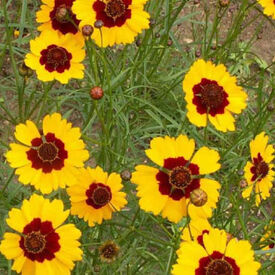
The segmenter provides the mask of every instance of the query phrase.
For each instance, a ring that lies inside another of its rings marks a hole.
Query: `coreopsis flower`
[[[54,80],[55,79],[64,84],[68,83],[69,79],[73,78],[82,79],[84,76],[84,65],[81,63],[85,56],[85,52],[83,48],[84,44],[83,40],[75,39],[74,35],[69,33],[61,36],[56,32],[44,31],[40,36],[30,41],[30,53],[27,54],[25,58],[25,62],[27,66],[36,71],[38,79],[45,82]]]
[[[274,20],[275,18],[275,1],[273,0],[258,0],[259,4],[264,8],[264,14],[265,14],[272,17]]]
[[[77,19],[81,20],[80,25],[94,25],[95,22],[102,22],[102,27],[98,28],[95,28],[91,38],[95,41],[98,46],[106,47],[121,43],[123,44],[132,43],[137,35],[142,32],[143,29],[149,29],[149,19],[150,17],[148,13],[144,11],[144,6],[148,0],[75,0],[73,4],[72,11],[77,15]]]
[[[195,154],[195,141],[181,134],[178,138],[167,137],[159,137],[151,139],[150,148],[145,151],[147,156],[160,167],[158,168],[152,167],[145,165],[140,165],[136,166],[136,170],[132,175],[131,181],[137,185],[137,195],[140,199],[139,204],[142,209],[146,211],[150,211],[157,215],[161,213],[163,217],[168,219],[173,222],[179,222],[182,218],[188,214],[192,217],[199,217],[203,218],[212,216],[212,208],[216,208],[216,203],[218,199],[220,184],[216,181],[209,178],[203,177],[203,175],[215,172],[220,168],[218,152],[205,147],[200,148]],[[197,189],[201,189],[206,193],[207,197],[206,202],[201,206],[196,206],[190,202],[190,194]]]
[[[236,78],[232,76],[226,71],[226,67],[222,64],[215,66],[211,61],[206,62],[200,58],[199,60],[195,61],[189,71],[186,75],[183,82],[183,90],[185,93],[185,99],[187,103],[187,116],[191,123],[199,127],[206,127],[208,122],[212,123],[217,130],[225,132],[228,131],[234,131],[235,129],[233,113],[239,114],[246,106],[246,100],[247,96],[241,87],[236,84]]]
[[[273,221],[272,220],[268,226],[265,226],[265,233],[261,239],[261,242],[265,243],[265,246],[261,249],[265,250],[269,250],[275,248],[275,222]]]
[[[203,275],[223,274],[224,275],[257,275],[260,267],[261,266],[259,262],[255,261],[254,257],[254,253],[249,242],[245,240],[238,241],[235,237],[228,241],[227,235],[225,231],[217,229],[210,229],[208,234],[203,234],[202,239],[203,245],[195,241],[182,242],[180,247],[177,252],[178,258],[177,263],[173,266],[172,273],[174,275],[190,274]]]
[[[92,169],[88,167],[87,169],[81,169],[77,179],[78,181],[75,185],[71,186],[67,189],[67,193],[69,194],[71,202],[71,214],[76,215],[80,218],[84,218],[85,221],[88,221],[89,226],[93,226],[96,224],[101,224],[103,220],[107,220],[112,218],[112,213],[121,209],[127,204],[126,193],[121,192],[122,186],[120,175],[116,173],[112,173],[109,175],[99,167]]]
[[[99,247],[99,251],[100,259],[104,262],[110,263],[116,260],[117,257],[119,253],[119,248],[116,244],[116,243],[110,240],[106,242]]]
[[[72,124],[67,122],[67,120],[62,118],[60,114],[54,113],[55,114],[45,116],[43,120],[42,130],[40,132],[32,121],[27,120],[25,124],[20,124],[16,126],[15,137],[22,144],[12,143],[10,145],[11,150],[6,153],[6,157],[11,167],[16,169],[15,174],[20,176],[18,181],[26,185],[30,184],[43,193],[46,194],[51,192],[59,187],[63,188],[67,185],[71,185],[76,183],[76,176],[78,172],[78,168],[84,166],[84,161],[88,160],[89,154],[85,147],[84,142],[80,139],[81,133],[79,127],[72,127]]]
[[[42,24],[38,28],[39,31],[43,31],[47,30],[52,31],[56,31],[63,35],[68,33],[75,34],[80,33],[78,27],[80,21],[76,17],[76,15],[72,12],[71,8],[74,0],[42,0],[42,4],[39,11],[36,14],[36,21]]]
[[[82,260],[82,251],[79,247],[81,243],[77,240],[81,237],[81,232],[72,224],[68,224],[62,225],[69,215],[69,210],[64,211],[63,201],[55,199],[51,201],[35,194],[33,194],[29,200],[24,199],[21,209],[14,208],[9,212],[9,216],[6,221],[10,228],[17,232],[15,233],[6,232],[0,245],[0,252],[9,260],[15,260],[11,268],[22,275],[35,275],[50,274],[54,275],[69,274],[74,266],[74,262]]]
[[[248,161],[244,169],[245,175],[244,175],[248,185],[243,191],[241,195],[245,198],[249,198],[253,190],[255,193],[256,203],[257,207],[263,199],[264,200],[270,196],[270,190],[271,190],[275,172],[272,170],[274,166],[272,162],[274,158],[274,149],[272,145],[268,145],[268,136],[263,132],[258,135],[250,143],[251,161]]]

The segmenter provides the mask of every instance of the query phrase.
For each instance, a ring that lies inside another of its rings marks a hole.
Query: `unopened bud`
[[[231,240],[235,237],[231,234],[230,233],[226,233],[227,241],[228,244],[230,241]]]
[[[26,66],[25,62],[22,62],[19,66],[18,70],[20,75],[23,77],[27,77],[27,78],[31,76],[33,73],[33,71],[27,66]]]
[[[94,28],[90,25],[84,25],[82,28],[82,32],[83,36],[88,37],[89,37],[93,34]]]
[[[104,25],[103,21],[101,20],[97,20],[96,22],[95,20],[94,27],[99,29],[103,27]]]
[[[67,20],[67,16],[69,16],[68,11],[65,4],[64,4],[60,6],[59,6],[56,11],[55,16],[56,20],[62,23],[62,22],[66,22]]]
[[[203,190],[198,188],[191,192],[190,196],[190,200],[192,204],[198,207],[200,207],[204,205],[205,205],[205,202],[206,204],[208,198],[207,193]]]
[[[125,170],[121,172],[120,175],[122,179],[122,180],[127,181],[129,181],[131,179],[132,175],[130,171],[129,170]]]
[[[92,99],[97,100],[101,99],[103,97],[104,93],[104,92],[101,87],[95,86],[97,87],[93,87],[90,91],[90,95]]]

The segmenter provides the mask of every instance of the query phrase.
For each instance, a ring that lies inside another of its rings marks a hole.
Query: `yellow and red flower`
[[[36,14],[36,21],[42,24],[38,28],[39,31],[43,31],[47,30],[52,31],[56,31],[63,35],[68,33],[75,34],[79,33],[78,26],[80,21],[76,17],[76,15],[72,12],[71,8],[75,0],[42,0],[42,4],[40,10]]]
[[[80,129],[76,127],[72,127],[71,123],[68,123],[66,119],[62,119],[60,114],[56,113],[46,116],[43,120],[43,126],[40,132],[33,122],[28,119],[25,124],[16,125],[15,138],[24,145],[13,143],[10,144],[11,150],[6,153],[6,157],[11,167],[16,169],[15,174],[19,176],[19,181],[24,184],[31,184],[38,190],[45,194],[49,193],[55,190],[59,187],[63,188],[67,185],[71,185],[76,183],[76,176],[78,172],[78,168],[84,166],[84,162],[88,159],[89,155],[88,151],[84,149],[86,144],[80,139],[81,134]]]
[[[259,262],[255,261],[254,257],[254,253],[249,242],[244,240],[239,241],[235,238],[228,240],[226,231],[215,229],[210,229],[208,234],[203,234],[202,239],[202,246],[199,242],[195,241],[182,242],[180,247],[177,252],[178,258],[177,263],[173,266],[172,273],[174,275],[190,274],[203,275],[221,274],[236,275],[257,275],[260,267],[261,266]]]
[[[82,233],[72,224],[62,225],[69,215],[69,210],[64,211],[64,206],[61,200],[56,200],[51,201],[35,194],[28,200],[24,200],[21,209],[14,208],[9,212],[9,216],[6,222],[16,233],[6,232],[0,245],[0,252],[9,260],[14,259],[12,269],[23,275],[44,275],[48,274],[57,275],[69,275],[74,266],[74,262],[82,260],[82,250],[79,248],[80,244],[79,239]]]
[[[205,62],[204,60],[200,59],[196,60],[186,75],[183,82],[183,90],[185,93],[185,99],[187,103],[187,116],[191,123],[199,127],[205,127],[209,121],[220,131],[226,132],[227,131],[234,131],[235,129],[233,113],[239,114],[246,106],[246,100],[247,96],[241,87],[236,84],[236,78],[230,75],[223,64],[216,66],[211,61]]]
[[[27,54],[25,58],[25,62],[27,66],[36,71],[38,79],[47,82],[55,79],[64,84],[68,83],[69,79],[73,78],[82,79],[84,76],[84,65],[81,63],[85,56],[85,52],[83,48],[84,44],[84,40],[75,39],[74,35],[69,33],[65,35],[61,36],[56,32],[44,31],[40,36],[30,41],[30,53]]]
[[[157,215],[161,213],[163,217],[168,219],[173,222],[179,222],[183,217],[187,215],[187,204],[188,206],[188,214],[192,217],[200,218],[210,217],[212,214],[212,208],[215,208],[218,199],[220,184],[216,181],[212,179],[203,177],[202,175],[212,173],[216,171],[220,168],[218,152],[205,147],[200,148],[194,155],[195,143],[193,139],[188,139],[187,136],[181,135],[177,138],[165,137],[161,137],[153,138],[150,144],[150,148],[145,151],[147,156],[161,168],[156,168],[145,165],[139,165],[135,167],[136,171],[133,173],[131,181],[137,185],[137,196],[140,197],[139,203],[141,208],[146,211],[150,211]],[[207,200],[203,206],[196,206],[190,203],[190,193],[199,188],[206,192]]]
[[[80,169],[80,172],[78,176],[77,183],[67,189],[67,193],[69,194],[71,202],[71,214],[76,215],[80,218],[84,218],[85,221],[88,221],[89,226],[94,226],[96,223],[101,224],[103,220],[112,219],[112,213],[121,209],[127,204],[126,193],[120,191],[123,186],[119,174],[115,173],[108,174],[99,167],[92,169],[88,167],[87,169]]]
[[[261,4],[264,9],[264,14],[265,14],[272,17],[274,20],[275,18],[275,0],[258,0],[259,4]]]
[[[149,14],[144,11],[144,6],[148,0],[75,0],[73,4],[72,11],[77,15],[77,19],[81,20],[80,26],[91,25],[93,26],[96,21],[102,21],[103,25],[100,29],[95,28],[91,38],[94,39],[97,45],[105,47],[121,43],[123,44],[132,43],[137,35],[142,32],[143,29],[149,29]]]
[[[250,148],[251,158],[252,162],[248,161],[244,169],[246,175],[244,175],[248,185],[242,193],[243,198],[249,198],[253,190],[254,190],[256,197],[256,205],[258,206],[262,200],[264,200],[270,196],[270,190],[271,190],[275,172],[273,170],[274,164],[272,164],[274,157],[274,149],[272,145],[268,145],[268,136],[263,132],[258,135],[250,143]]]

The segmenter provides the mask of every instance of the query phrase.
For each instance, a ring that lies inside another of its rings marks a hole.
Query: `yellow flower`
[[[274,20],[275,18],[275,1],[273,0],[258,0],[259,4],[261,4],[264,9],[264,14],[265,14],[272,17]]]
[[[44,31],[40,36],[30,41],[30,50],[31,52],[26,55],[25,60],[26,65],[37,72],[37,78],[45,82],[54,80],[55,79],[64,84],[68,83],[69,79],[72,78],[82,79],[84,76],[84,65],[81,63],[85,56],[85,52],[83,48],[84,44],[83,40],[76,39],[75,36],[69,33],[61,37],[57,32],[49,31]]]
[[[180,248],[177,252],[178,258],[177,263],[173,266],[172,273],[174,275],[180,275],[184,274],[189,275],[211,275],[215,274],[234,275],[257,275],[260,267],[260,263],[254,260],[254,253],[249,242],[244,240],[238,241],[235,237],[228,241],[226,231],[215,229],[210,229],[209,234],[203,234],[203,242],[204,246],[200,245],[197,241],[182,242]]]
[[[275,172],[272,170],[274,166],[272,163],[274,151],[273,146],[268,144],[268,136],[265,135],[265,132],[263,132],[258,135],[250,142],[250,146],[251,158],[252,162],[248,161],[244,169],[245,175],[244,175],[248,185],[242,193],[243,198],[249,198],[253,189],[256,195],[256,205],[258,206],[263,198],[263,200],[270,196],[270,190],[271,190]]]
[[[269,250],[274,248],[275,246],[275,221],[271,221],[269,225],[265,227],[265,232],[266,232],[262,238],[261,237],[261,242],[265,243],[265,246],[261,249],[265,250]]]
[[[91,25],[93,26],[96,21],[101,20],[103,23],[103,27],[99,29],[95,28],[91,38],[94,39],[97,45],[105,47],[121,43],[123,44],[132,43],[137,35],[142,32],[143,29],[149,29],[149,14],[144,11],[144,6],[148,0],[75,0],[73,4],[72,11],[77,15],[77,19],[81,20],[80,26]]]
[[[52,31],[57,31],[59,34],[64,35],[68,33],[74,34],[81,34],[78,30],[79,20],[77,20],[76,15],[72,12],[71,8],[74,0],[42,0],[43,5],[41,5],[40,10],[36,14],[36,20],[38,23],[42,23],[38,28],[39,31],[43,31],[47,30]],[[80,38],[83,39],[81,35]]]
[[[195,143],[193,139],[188,139],[187,136],[181,135],[177,138],[165,137],[158,137],[151,140],[150,149],[146,150],[146,155],[155,163],[162,168],[160,169],[144,165],[139,165],[135,167],[136,171],[133,173],[131,181],[137,185],[137,196],[140,198],[139,203],[141,208],[146,211],[150,211],[157,215],[161,213],[163,217],[168,219],[173,222],[177,222],[187,215],[187,204],[188,206],[188,212],[191,217],[199,217],[203,218],[212,216],[212,208],[216,208],[216,203],[218,199],[220,184],[216,181],[212,179],[202,177],[202,175],[212,173],[216,171],[220,168],[218,152],[205,147],[200,148],[194,155]],[[198,207],[190,203],[190,193],[199,188],[207,194],[207,201],[203,206]]]
[[[199,218],[195,218],[197,219],[191,219],[189,226],[186,226],[183,231],[181,237],[183,241],[189,241],[193,240],[198,242],[199,244],[203,245],[202,240],[203,242],[203,235],[209,233],[210,229],[212,229],[211,225],[210,224],[207,219]],[[190,235],[191,233],[191,237]]]
[[[80,171],[77,184],[71,186],[67,189],[67,193],[69,194],[71,202],[71,214],[76,215],[80,218],[84,218],[85,221],[88,221],[89,226],[94,226],[96,223],[101,224],[103,220],[111,219],[113,211],[118,211],[127,204],[126,193],[119,191],[123,188],[119,174],[115,173],[108,174],[99,167],[92,169],[88,167],[87,169],[80,169]]]
[[[62,225],[69,215],[69,210],[65,211],[62,200],[56,200],[51,201],[35,194],[28,200],[24,200],[21,209],[14,208],[9,212],[9,216],[6,221],[9,226],[18,233],[5,233],[2,241],[0,245],[0,252],[9,260],[14,259],[12,269],[23,275],[44,275],[48,274],[57,275],[69,275],[74,266],[74,261],[80,261],[82,258],[82,251],[79,247],[81,243],[77,240],[81,237],[81,232],[72,224],[68,224]]]
[[[185,99],[187,103],[187,116],[191,123],[199,127],[205,127],[209,121],[214,125],[217,130],[225,132],[228,131],[234,131],[235,129],[233,113],[239,114],[246,106],[246,102],[247,95],[236,83],[236,78],[230,75],[226,70],[225,66],[221,64],[217,66],[211,63],[210,61],[206,62],[200,58],[194,63],[185,77],[183,83],[183,90],[185,93]]]
[[[80,129],[72,126],[66,119],[62,119],[60,114],[56,113],[46,116],[43,120],[43,126],[40,132],[32,121],[27,120],[25,124],[16,125],[15,138],[24,145],[12,143],[10,145],[11,150],[6,153],[6,157],[12,168],[16,168],[15,174],[19,175],[19,181],[24,184],[30,184],[43,193],[48,194],[59,187],[63,188],[67,185],[71,185],[76,183],[76,175],[78,172],[78,167],[83,167],[85,162],[89,156],[88,151],[84,149],[85,145],[80,138],[81,134]]]

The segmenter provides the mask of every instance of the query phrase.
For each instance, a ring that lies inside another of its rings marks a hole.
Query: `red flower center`
[[[183,166],[173,168],[169,178],[170,183],[174,188],[183,189],[184,189],[190,184],[191,180],[191,174],[189,169]]]
[[[159,186],[159,190],[161,194],[170,196],[173,200],[179,200],[184,197],[189,198],[192,191],[200,187],[200,180],[192,175],[199,175],[199,167],[195,164],[190,163],[182,157],[177,158],[171,158],[165,159],[163,167],[171,172],[159,171],[156,176]]]
[[[65,48],[52,44],[47,47],[47,49],[45,49],[40,52],[41,56],[40,59],[40,63],[41,65],[45,65],[45,69],[50,72],[56,71],[60,73],[62,73],[70,68],[70,61],[72,58],[72,54],[68,52]]]
[[[75,0],[55,0],[55,5],[53,9],[50,13],[51,22],[52,24],[52,28],[55,30],[59,30],[62,34],[71,33],[76,34],[78,31],[78,26],[80,22],[80,21],[76,19],[76,14],[72,13],[71,8],[74,1]]]
[[[46,259],[51,260],[55,257],[55,253],[60,250],[59,240],[60,238],[58,234],[54,230],[50,221],[46,221],[42,222],[40,218],[35,218],[29,224],[24,227],[23,231],[23,235],[18,243],[24,252],[24,256],[28,258],[33,261],[43,262]]]
[[[118,17],[122,16],[125,12],[125,9],[126,7],[123,1],[121,0],[112,0],[108,2],[105,8],[105,12],[108,16],[113,18],[114,20]]]
[[[55,160],[58,155],[58,148],[53,144],[55,143],[49,142],[51,143],[46,142],[46,143],[41,144],[38,149],[38,155],[42,161],[50,161],[50,162]]]
[[[240,275],[240,269],[237,265],[234,259],[227,257],[223,254],[219,252],[215,251],[212,254],[206,257],[201,258],[199,262],[199,266],[195,271],[195,275]]]
[[[27,152],[27,157],[32,163],[32,168],[38,169],[42,169],[43,173],[49,173],[53,170],[61,170],[64,165],[64,160],[68,158],[68,153],[65,149],[64,143],[60,139],[56,138],[53,133],[49,133],[43,138],[36,138],[31,141],[33,147]]]
[[[104,206],[110,202],[112,197],[111,189],[107,186],[101,183],[92,183],[89,187],[89,188],[86,192],[87,199],[86,202],[89,205],[95,208],[96,209],[98,209]]]
[[[223,87],[219,86],[217,82],[212,80],[210,80],[203,78],[200,83],[194,86],[193,88],[193,92],[194,96],[192,102],[196,105],[198,113],[203,114],[208,113],[212,116],[215,116],[217,114],[223,114],[226,106],[230,103],[227,99],[228,95],[224,90]]]
[[[93,5],[93,8],[96,13],[96,19],[102,21],[104,25],[104,27],[106,27],[110,28],[116,26],[120,27],[125,23],[127,19],[131,18],[131,9],[129,9],[130,4],[131,6],[132,0],[107,0],[107,3],[101,0],[96,0]]]
[[[233,275],[233,271],[232,266],[226,261],[221,259],[217,259],[215,260],[214,260],[207,266],[206,271],[206,275],[216,275],[214,274],[221,275]]]
[[[256,158],[253,158],[253,165],[250,170],[253,175],[251,179],[251,181],[260,180],[265,177],[268,173],[269,172],[269,168],[268,164],[264,161],[260,153],[259,152]]]

